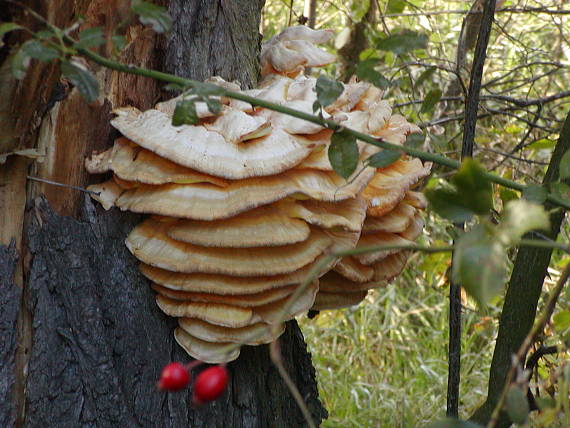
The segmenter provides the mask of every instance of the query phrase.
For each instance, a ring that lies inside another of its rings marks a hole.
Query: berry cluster
[[[223,393],[227,385],[229,376],[225,365],[217,365],[206,369],[197,376],[193,384],[193,400],[195,404],[202,404],[219,398]],[[179,391],[185,388],[191,380],[190,369],[197,364],[193,363],[187,365],[177,362],[168,363],[163,369],[158,384],[158,389],[168,391]]]

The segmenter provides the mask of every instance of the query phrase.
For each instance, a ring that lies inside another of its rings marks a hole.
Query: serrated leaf
[[[16,79],[21,80],[25,78],[27,68],[31,60],[31,59],[25,52],[22,45],[11,57],[10,62],[10,68],[12,74]]]
[[[424,134],[418,133],[413,133],[407,135],[404,145],[408,147],[418,148],[423,145],[423,144],[426,138]]]
[[[335,80],[328,79],[327,77],[321,76],[316,80],[315,90],[317,95],[317,99],[319,103],[322,107],[326,107],[335,101],[342,93],[344,89],[343,84]]]
[[[456,174],[452,177],[451,182],[454,188],[446,188],[442,187],[426,191],[426,196],[430,203],[431,208],[437,213],[443,217],[455,222],[464,222],[470,220],[474,214],[483,215],[488,213],[493,207],[493,196],[491,183],[485,175],[485,171],[477,162],[469,158],[464,161]]]
[[[387,79],[380,73],[373,68],[377,65],[377,61],[368,59],[360,62],[356,68],[356,76],[361,80],[366,81],[371,83],[375,86],[381,89],[385,89],[391,86],[391,82]]]
[[[173,115],[172,120],[172,126],[193,125],[197,123],[199,119],[196,110],[195,103],[195,99],[184,99],[177,102]]]
[[[542,205],[523,199],[516,199],[508,203],[505,208],[502,220],[497,230],[498,235],[505,245],[514,245],[526,233],[533,230],[548,230],[550,227],[550,219],[548,214]]]
[[[457,419],[453,419],[449,418],[450,419],[446,419],[437,421],[431,423],[424,428],[485,428],[480,425],[467,421],[462,421]]]
[[[507,393],[505,407],[511,421],[517,424],[525,424],[527,420],[530,410],[526,393],[519,385],[511,385]]]
[[[468,232],[462,235],[456,242],[453,256],[452,271],[453,279],[463,287],[469,295],[475,299],[481,307],[497,295],[504,283],[506,271],[506,254],[504,248],[484,226],[477,225]]]
[[[52,60],[60,57],[60,54],[58,50],[52,47],[45,46],[44,44],[37,40],[29,40],[22,45],[22,49],[24,50],[25,54],[31,58],[37,59],[44,62],[49,62]]]
[[[320,103],[318,101],[314,101],[313,105],[312,106],[313,113],[317,113],[322,107]]]
[[[442,217],[454,222],[467,222],[473,217],[474,213],[469,207],[465,206],[463,200],[454,189],[441,188],[427,189],[424,193],[430,204],[430,208]]]
[[[68,61],[62,61],[61,66],[61,72],[79,91],[85,100],[90,103],[97,100],[99,93],[99,87],[98,82],[94,75],[89,71]]]
[[[389,14],[396,14],[401,13],[404,11],[407,4],[405,0],[389,0],[387,5],[386,8],[386,13]]]
[[[346,179],[351,176],[356,169],[359,158],[359,152],[355,137],[345,131],[341,131],[333,134],[331,138],[331,143],[328,150],[328,157],[331,165],[337,174]]]
[[[564,183],[560,182],[550,183],[550,188],[553,194],[558,197],[565,200],[570,200],[570,186]]]
[[[121,35],[113,35],[111,38],[114,48],[119,52],[123,50],[126,46],[127,45],[127,41],[125,37]]]
[[[208,97],[203,100],[206,102],[209,111],[214,114],[217,115],[221,112],[221,104],[219,100],[212,98]]]
[[[79,41],[74,44],[75,49],[85,49],[93,47],[97,47],[105,43],[105,36],[102,27],[94,27],[83,30],[79,34]]]
[[[426,81],[432,77],[436,70],[436,68],[434,67],[429,67],[431,68],[427,68],[424,72],[422,72],[418,78],[415,83],[416,86],[419,86]]]
[[[421,113],[427,113],[433,111],[434,108],[441,98],[442,94],[442,92],[440,89],[436,89],[429,92],[428,93],[425,97],[420,110]]]
[[[23,28],[21,26],[15,23],[11,22],[7,22],[7,23],[0,24],[0,47],[4,46],[3,38],[6,33],[16,30]]]
[[[503,203],[503,205],[506,205],[509,201],[518,199],[518,193],[510,189],[501,187],[499,191],[499,196]]]
[[[465,201],[468,202],[467,206],[471,208],[475,214],[483,215],[488,213],[493,207],[493,201],[492,186],[490,181],[486,175],[486,171],[478,162],[471,158],[467,158],[462,163],[457,173],[451,178],[451,182],[462,195]]]
[[[559,178],[560,180],[564,180],[570,178],[570,150],[569,150],[564,153],[564,154],[561,159],[559,167]]]
[[[539,185],[531,184],[522,190],[522,195],[526,200],[538,203],[540,204],[545,202],[548,195],[546,189]]]
[[[427,35],[408,30],[398,34],[392,35],[380,40],[377,44],[378,49],[392,52],[396,54],[403,54],[415,50],[427,48],[428,37]]]
[[[139,17],[140,22],[145,25],[151,25],[154,31],[161,33],[169,31],[172,26],[172,20],[167,11],[164,7],[156,5],[152,3],[140,0],[132,0],[131,8]]]
[[[401,157],[401,153],[398,151],[385,149],[375,154],[368,159],[368,165],[377,168],[385,168],[391,165],[395,162]]]

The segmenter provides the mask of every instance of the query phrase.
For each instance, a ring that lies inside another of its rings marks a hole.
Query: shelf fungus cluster
[[[317,125],[237,100],[221,98],[222,112],[213,115],[203,101],[195,103],[199,124],[172,126],[172,117],[178,98],[158,104],[154,109],[142,112],[133,107],[117,108],[112,124],[121,134],[111,149],[85,160],[90,173],[113,173],[111,180],[90,187],[106,209],[113,207],[150,215],[128,235],[126,246],[141,263],[141,272],[151,281],[159,308],[170,316],[178,318],[179,325],[174,334],[179,344],[193,357],[208,362],[231,361],[239,356],[239,344],[255,345],[271,342],[283,332],[283,322],[311,309],[319,310],[343,307],[359,303],[371,288],[383,286],[402,271],[409,253],[395,250],[361,254],[325,262],[331,252],[369,246],[411,244],[424,228],[419,212],[426,206],[422,195],[411,190],[430,170],[417,159],[401,158],[383,170],[367,166],[366,159],[378,149],[360,144],[360,166],[348,181],[335,174],[326,155],[332,132]],[[294,26],[270,41],[262,49],[262,81],[259,87],[242,93],[311,113],[316,98],[314,78],[303,76],[303,68],[323,66],[335,59],[314,45],[329,40],[332,33]],[[379,89],[363,81],[345,84],[343,94],[322,113],[347,126],[395,143],[403,143],[408,134],[420,130],[392,111]],[[291,305],[286,303],[317,265],[321,270]],[[239,92],[239,85],[214,78],[209,81]]]

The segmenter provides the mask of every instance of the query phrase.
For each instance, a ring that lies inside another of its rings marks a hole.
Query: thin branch
[[[389,143],[378,138],[348,128],[344,128],[335,121],[324,119],[318,116],[246,95],[242,93],[228,90],[212,84],[200,82],[161,72],[131,65],[123,64],[103,57],[86,49],[77,49],[80,54],[105,67],[119,71],[151,78],[165,82],[178,84],[184,87],[200,87],[205,88],[219,95],[247,102],[253,105],[265,108],[282,113],[314,123],[335,131],[343,128],[347,133],[364,142],[386,149],[400,151],[417,158],[442,165],[452,169],[460,168],[460,162],[440,155],[419,150],[412,147]],[[526,186],[486,171],[486,177],[494,183],[517,190],[522,191]],[[566,209],[570,209],[570,202],[562,199],[550,193],[547,198],[551,202]]]
[[[560,277],[550,295],[547,301],[544,309],[538,320],[525,338],[518,351],[513,358],[513,363],[508,373],[503,391],[498,402],[493,411],[487,428],[495,428],[498,422],[500,413],[504,407],[509,388],[518,367],[524,359],[528,351],[550,319],[560,295],[570,275],[570,262],[565,267]]]
[[[68,188],[86,193],[88,194],[95,195],[99,196],[100,194],[101,193],[85,189],[81,187],[53,181],[37,177],[29,176],[27,176],[27,179],[38,182],[60,187]]]
[[[564,9],[558,10],[543,8],[503,8],[496,11],[496,13],[516,13],[518,14],[533,13],[555,15],[570,15],[570,10]],[[446,10],[442,11],[409,12],[388,14],[383,17],[390,18],[408,17],[421,16],[434,16],[439,15],[462,14],[467,14],[469,10]],[[481,12],[471,12],[480,14]]]
[[[283,364],[280,351],[279,340],[278,338],[269,345],[270,351],[270,357],[272,361],[277,368],[282,378],[293,396],[301,411],[309,428],[317,428],[313,421],[311,414],[306,404],[297,387],[289,375]]]

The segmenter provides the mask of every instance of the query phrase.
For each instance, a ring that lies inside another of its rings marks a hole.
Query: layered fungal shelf
[[[411,190],[431,169],[418,160],[402,158],[383,170],[370,167],[364,162],[379,149],[360,143],[360,165],[348,181],[335,174],[326,155],[332,132],[315,124],[239,101],[221,98],[221,114],[211,114],[205,102],[196,102],[199,125],[172,126],[172,117],[179,97],[142,112],[133,107],[118,108],[112,124],[122,135],[107,152],[95,154],[85,162],[89,173],[113,173],[111,180],[90,187],[106,209],[113,207],[151,215],[130,233],[125,243],[141,264],[140,270],[152,283],[158,305],[166,314],[178,318],[179,325],[174,334],[179,344],[193,357],[210,363],[234,360],[239,354],[239,346],[227,346],[233,343],[253,345],[271,342],[283,332],[283,322],[311,309],[320,310],[351,306],[363,300],[369,289],[383,286],[402,271],[409,253],[392,249],[322,262],[331,252],[369,246],[411,244],[424,229],[420,212],[425,206],[424,196]],[[327,30],[315,31],[305,27],[291,27],[262,46],[262,80],[259,87],[242,93],[310,113],[316,99],[315,78],[303,76],[304,67],[329,65],[336,58],[314,45],[328,41],[332,34]],[[342,95],[322,112],[344,126],[402,145],[408,134],[420,130],[392,111],[379,89],[365,82],[346,83]],[[285,304],[315,266],[321,268],[316,278],[290,306]],[[239,85],[213,77],[210,82],[240,92]]]

